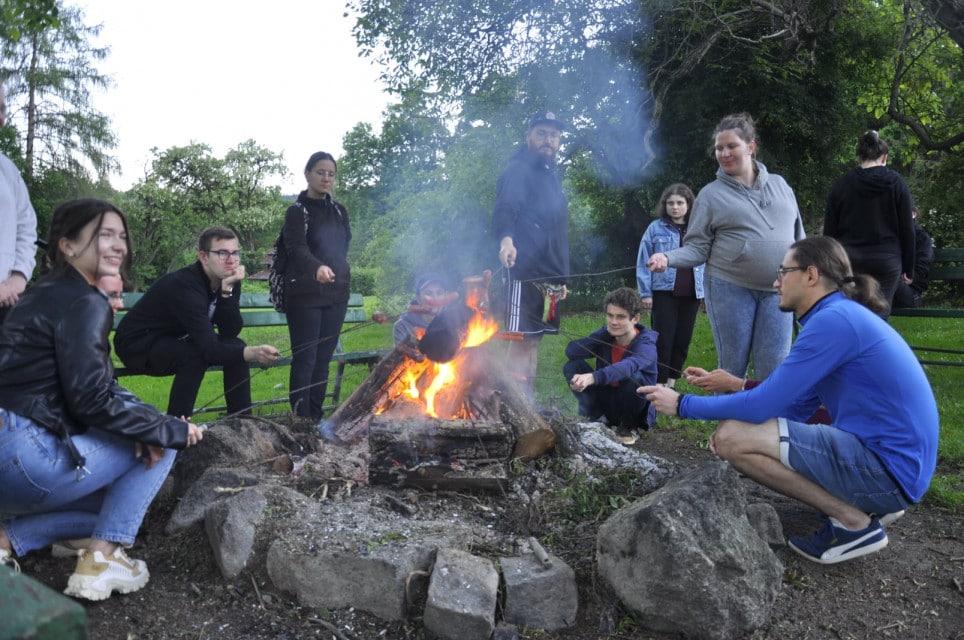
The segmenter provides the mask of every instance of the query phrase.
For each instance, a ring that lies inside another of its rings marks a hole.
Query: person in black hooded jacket
[[[292,353],[289,383],[289,402],[296,415],[321,420],[327,389],[329,365],[337,344],[347,311],[350,294],[350,270],[347,258],[351,234],[347,210],[331,196],[337,176],[337,165],[333,156],[325,152],[316,152],[309,158],[304,171],[307,188],[299,194],[297,202],[287,209],[282,233],[287,257],[285,303]]]
[[[913,277],[915,261],[915,234],[912,212],[913,202],[907,185],[900,175],[886,167],[890,147],[871,129],[860,137],[856,150],[859,165],[836,182],[831,190],[826,208],[823,235],[837,239],[845,248],[855,271],[872,276],[879,282],[882,294],[887,301],[892,301],[902,276]],[[882,316],[889,317],[889,306]]]
[[[85,538],[65,594],[97,601],[108,598],[114,590],[125,594],[142,588],[150,578],[144,561],[128,559],[123,547],[133,543],[146,511],[174,463],[175,451],[196,444],[203,436],[198,426],[162,413],[115,383],[108,339],[114,317],[106,295],[96,288],[98,278],[128,269],[130,252],[126,219],[116,207],[102,200],[86,199],[63,203],[54,212],[47,244],[48,273],[26,292],[8,315],[0,333],[0,533],[0,562],[15,565],[13,557],[58,541]]]
[[[557,171],[557,158],[565,125],[551,112],[541,112],[532,118],[526,130],[524,143],[510,159],[498,180],[492,220],[493,233],[499,242],[499,260],[504,270],[505,292],[505,331],[523,333],[524,340],[510,343],[506,356],[507,368],[530,398],[534,396],[539,347],[543,334],[558,334],[560,324],[558,303],[567,297],[570,266],[568,231],[568,205]]]

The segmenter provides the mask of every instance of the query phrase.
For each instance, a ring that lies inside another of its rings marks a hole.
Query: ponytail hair
[[[889,153],[889,145],[881,138],[876,130],[868,130],[861,135],[856,146],[856,154],[859,162],[870,161],[876,160]]]
[[[797,265],[804,268],[815,267],[822,278],[835,284],[838,290],[845,296],[861,304],[879,315],[888,312],[890,305],[882,294],[879,282],[871,276],[864,274],[854,274],[845,249],[837,240],[828,236],[813,236],[794,242],[790,248]]]

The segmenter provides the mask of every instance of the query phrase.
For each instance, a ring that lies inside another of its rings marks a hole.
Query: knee
[[[591,372],[592,368],[583,360],[568,360],[563,367],[563,371],[566,381],[570,380],[574,375]]]
[[[711,437],[714,453],[720,458],[724,460],[729,460],[736,456],[742,448],[746,433],[745,428],[745,424],[735,420],[722,420],[718,425]]]
[[[202,356],[198,355],[193,357],[187,358],[180,361],[176,364],[175,373],[176,376],[203,376],[209,364]]]

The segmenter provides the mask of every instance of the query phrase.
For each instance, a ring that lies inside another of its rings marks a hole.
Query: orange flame
[[[421,403],[424,407],[424,413],[432,417],[449,419],[456,416],[439,416],[436,404],[439,394],[459,379],[459,370],[463,357],[456,357],[453,361],[441,364],[427,361],[419,363],[411,360],[406,361],[406,368],[401,379],[402,383],[393,399],[403,395],[409,399]],[[459,349],[479,346],[493,337],[498,331],[498,322],[487,317],[479,308],[479,296],[470,294],[465,303],[475,311]],[[464,412],[456,407],[452,409],[456,414]]]

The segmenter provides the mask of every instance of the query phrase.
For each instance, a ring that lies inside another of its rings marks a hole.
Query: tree
[[[91,107],[90,90],[108,88],[110,80],[96,70],[94,64],[106,57],[109,49],[90,46],[90,40],[100,32],[100,26],[88,27],[83,22],[83,12],[76,8],[63,8],[58,4],[56,8],[57,21],[41,18],[20,24],[19,39],[4,41],[1,48],[9,104],[16,105],[8,118],[23,139],[24,181],[31,187],[36,175],[49,168],[80,174],[90,169],[102,177],[113,170],[116,164],[108,152],[116,143],[108,118]]]
[[[145,284],[193,259],[197,238],[203,228],[215,225],[229,226],[238,234],[241,246],[249,253],[244,262],[256,270],[257,262],[280,228],[285,209],[279,187],[266,185],[275,177],[284,177],[286,170],[282,157],[249,139],[227,152],[224,158],[214,157],[209,146],[197,142],[184,147],[172,147],[162,152],[152,148],[153,159],[147,176],[132,187],[125,197],[137,259],[135,263],[135,282]]]
[[[57,0],[5,0],[0,6],[0,41],[15,41],[19,40],[23,31],[34,31],[49,27],[56,27],[59,23],[59,13],[60,9]]]

